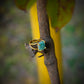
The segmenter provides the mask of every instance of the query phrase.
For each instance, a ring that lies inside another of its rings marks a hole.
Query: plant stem
[[[37,0],[37,11],[39,26],[40,34],[40,38],[46,40],[44,41],[48,42],[50,47],[49,48],[48,52],[46,53],[44,53],[44,63],[47,68],[51,81],[51,84],[60,84],[59,74],[58,71],[57,60],[55,54],[54,48],[54,44],[52,39],[50,35],[49,22],[49,21],[46,9],[47,0]]]

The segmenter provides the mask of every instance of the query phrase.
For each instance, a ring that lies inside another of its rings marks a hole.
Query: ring
[[[45,48],[46,50],[45,41],[41,39],[33,39],[35,40],[31,40],[29,43],[29,46],[34,50],[43,51]]]

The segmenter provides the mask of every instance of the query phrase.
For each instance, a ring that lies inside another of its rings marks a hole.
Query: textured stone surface
[[[45,49],[45,42],[44,41],[40,41],[38,44],[38,50],[41,51]]]

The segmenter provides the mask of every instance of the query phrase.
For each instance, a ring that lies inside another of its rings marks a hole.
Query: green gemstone
[[[45,49],[45,41],[40,41],[38,44],[38,51],[41,51]]]

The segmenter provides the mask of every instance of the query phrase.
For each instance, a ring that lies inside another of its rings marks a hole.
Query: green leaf
[[[58,30],[60,29],[67,24],[70,20],[71,19],[74,7],[74,0],[48,0],[47,5],[47,12],[50,19],[51,25],[52,27]]]
[[[18,8],[24,11],[25,11],[31,7],[35,2],[37,0],[15,0],[15,3]]]

